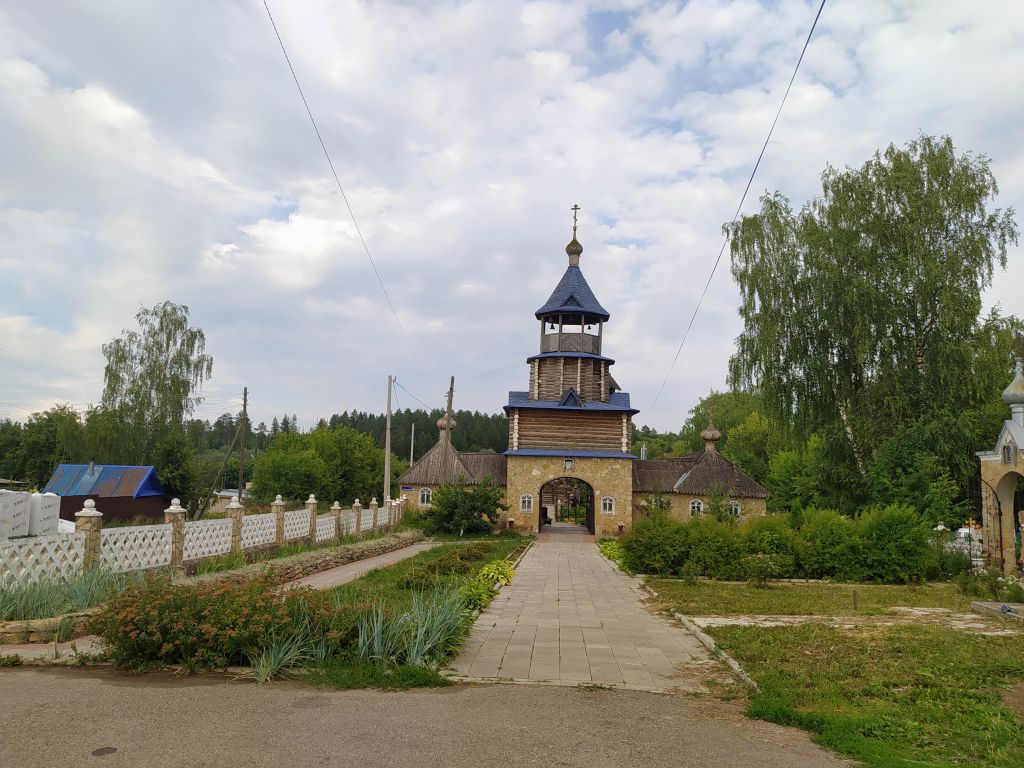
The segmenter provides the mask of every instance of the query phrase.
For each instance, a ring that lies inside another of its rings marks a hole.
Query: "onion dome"
[[[722,437],[720,431],[714,426],[713,421],[709,420],[708,426],[700,433],[700,437],[705,441],[705,452],[717,452],[716,442]]]
[[[1002,398],[1005,403],[1011,406],[1019,406],[1024,405],[1024,358],[1017,356],[1015,363],[1015,377],[1002,393]]]
[[[567,245],[565,250],[569,258],[569,265],[573,267],[579,267],[579,260],[583,250],[582,246],[576,238],[574,233],[573,238]]]

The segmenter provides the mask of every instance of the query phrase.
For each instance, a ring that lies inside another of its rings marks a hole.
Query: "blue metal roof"
[[[609,313],[599,303],[578,266],[569,266],[548,300],[535,314],[538,319],[551,315],[566,314],[583,314],[607,321],[610,317]]]
[[[537,359],[550,358],[582,358],[608,362],[610,366],[616,362],[613,359],[600,355],[582,352],[567,352],[558,351],[541,353],[527,358],[527,362]]]
[[[547,449],[519,449],[505,451],[504,456],[561,457],[590,458],[615,458],[633,460],[638,458],[634,454],[586,449],[567,449],[563,450]]]
[[[163,496],[164,492],[153,466],[99,465],[87,464],[59,464],[42,492],[51,492],[61,496],[72,496],[95,495],[102,497],[130,497],[135,498],[157,496]]]
[[[585,401],[582,407],[573,405],[561,405],[560,401],[538,400],[530,400],[528,391],[510,391],[508,403],[504,408],[563,410],[581,412],[609,411],[614,412],[626,412],[632,414],[639,412],[631,407],[629,394],[625,392],[611,392],[608,402],[594,401]]]

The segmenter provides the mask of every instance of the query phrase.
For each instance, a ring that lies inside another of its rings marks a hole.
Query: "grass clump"
[[[597,543],[600,551],[604,557],[622,567],[623,553],[622,547],[619,541],[615,539],[604,538],[606,539],[600,539]]]
[[[142,577],[139,573],[116,573],[104,568],[94,568],[66,578],[46,578],[27,584],[20,584],[10,588],[0,589],[0,621],[24,620],[54,617],[83,610],[98,605],[116,595],[128,585],[140,581]]]
[[[865,626],[853,631],[817,624],[780,628],[746,627],[713,627],[708,630],[722,647],[732,654],[756,680],[760,689],[751,696],[748,715],[810,731],[818,743],[879,768],[918,765],[1007,767],[1024,765],[1024,721],[1003,704],[1000,688],[1024,678],[1024,641],[1018,636],[983,636],[932,625]]]

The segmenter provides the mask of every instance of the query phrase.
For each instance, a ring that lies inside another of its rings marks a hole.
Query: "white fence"
[[[230,553],[232,543],[233,521],[229,519],[187,521],[184,526],[183,561],[190,561]]]
[[[101,534],[100,562],[103,566],[115,572],[142,570],[171,565],[172,528],[171,524],[160,524],[102,529]]]
[[[185,512],[175,499],[162,524],[102,528],[102,515],[92,500],[86,500],[82,511],[76,515],[76,531],[0,539],[0,589],[34,582],[44,578],[68,578],[96,565],[119,573],[194,563],[203,559],[292,540],[311,539],[317,543],[389,527],[401,518],[404,500],[377,505],[375,498],[365,510],[357,500],[351,509],[342,509],[336,501],[328,514],[316,515],[316,499],[311,496],[304,509],[286,510],[279,496],[270,513],[246,515],[236,499],[228,508],[226,519],[185,521]],[[4,532],[28,530],[29,525],[60,529],[56,513],[60,497],[35,494],[6,494],[4,500],[8,523]]]
[[[85,533],[80,533],[38,536],[12,540],[0,540],[0,588],[8,589],[18,584],[34,583],[44,578],[67,578],[82,572],[84,559]]]
[[[276,539],[276,517],[274,513],[264,513],[266,514],[249,515],[242,518],[241,545],[242,549],[274,543]]]
[[[337,524],[337,520],[334,516],[328,515],[318,516],[316,520],[315,541],[319,543],[336,537]]]
[[[300,510],[285,511],[284,522],[284,537],[286,540],[308,536],[310,529],[310,511],[305,509]]]

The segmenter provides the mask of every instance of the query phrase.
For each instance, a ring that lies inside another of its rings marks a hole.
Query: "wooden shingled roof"
[[[770,492],[739,469],[736,465],[714,450],[694,453],[675,459],[647,460],[633,461],[633,493],[676,493],[698,496],[709,495],[717,485],[727,496],[743,498],[769,498]]]
[[[477,484],[489,476],[499,485],[506,485],[506,458],[503,454],[462,452],[456,451],[449,440],[441,439],[402,475],[398,479],[399,484],[422,485],[438,485],[456,482],[461,476],[466,484]]]

